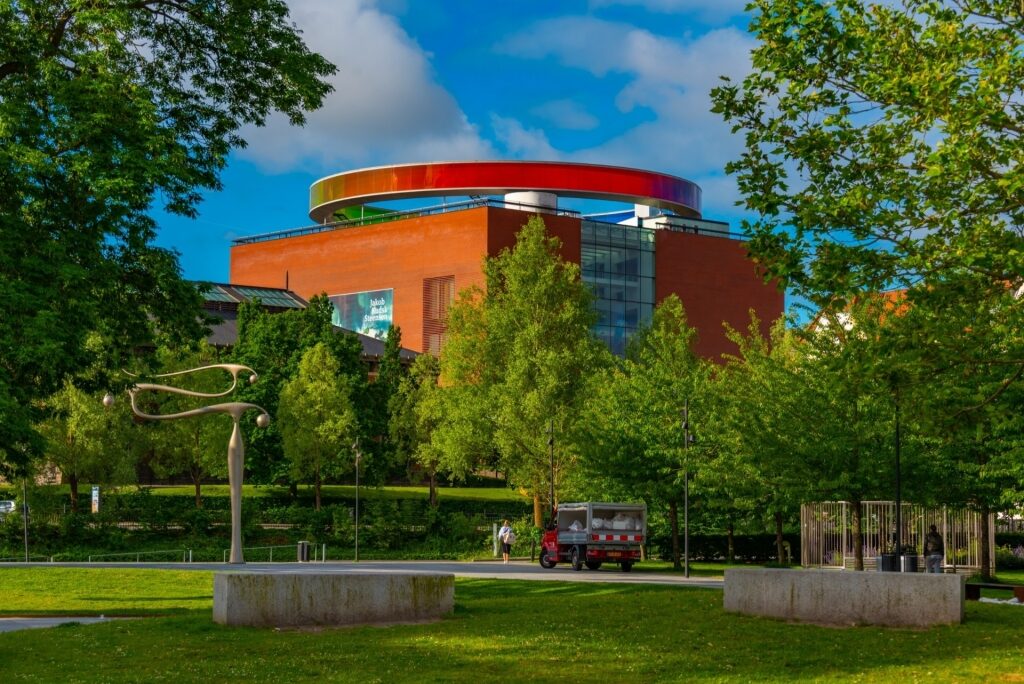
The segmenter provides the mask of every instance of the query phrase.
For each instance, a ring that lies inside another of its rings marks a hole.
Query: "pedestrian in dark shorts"
[[[498,538],[501,546],[504,564],[508,564],[510,557],[511,547],[515,540],[515,535],[507,518],[498,532]]]

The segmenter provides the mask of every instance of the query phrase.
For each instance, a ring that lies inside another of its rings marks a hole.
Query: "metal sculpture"
[[[128,389],[132,411],[135,416],[147,420],[170,420],[216,413],[225,413],[233,418],[233,429],[228,445],[228,465],[231,513],[231,546],[229,563],[244,564],[241,534],[241,503],[244,457],[244,444],[240,428],[240,418],[247,410],[254,409],[261,411],[256,421],[258,427],[264,428],[269,425],[270,417],[266,410],[257,405],[241,402],[222,403],[170,414],[148,414],[137,408],[136,397],[141,392],[164,392],[199,398],[217,398],[227,396],[237,388],[239,374],[244,371],[249,373],[248,383],[253,384],[259,376],[250,368],[240,364],[216,364],[197,368],[154,376],[156,378],[166,378],[186,375],[212,369],[221,369],[231,373],[233,381],[229,389],[219,393],[210,393],[187,390],[167,385],[147,383],[137,383]],[[103,399],[104,405],[108,407],[114,403],[114,396],[108,393]]]

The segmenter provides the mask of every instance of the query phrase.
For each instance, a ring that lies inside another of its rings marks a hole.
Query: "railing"
[[[192,549],[173,549],[169,550],[141,552],[113,553],[89,555],[87,562],[97,562],[93,559],[108,558],[129,558],[134,557],[136,562],[141,562],[141,557],[146,556],[175,554],[175,558],[180,553],[182,557],[181,562],[192,562]]]
[[[235,239],[232,244],[239,245],[274,240],[347,228],[357,227],[408,218],[413,218],[483,207],[507,208],[566,216],[581,216],[578,211],[533,205],[519,202],[507,202],[490,198],[474,198],[468,200],[415,209],[389,212],[300,228],[269,232]]]
[[[298,552],[299,545],[295,544],[289,545],[282,545],[247,547],[243,547],[242,552],[244,556],[254,551],[269,551],[269,559],[267,562],[274,562],[273,556],[275,549],[287,549],[292,551],[295,555],[293,560],[279,561],[280,562],[297,562]],[[326,544],[317,545],[315,544],[309,544],[312,551],[312,557],[309,562],[325,562],[326,558]],[[222,557],[222,562],[227,563],[227,561],[230,549],[224,549]]]
[[[653,228],[657,230],[664,230],[725,238],[742,241],[747,239],[744,235],[732,232],[728,228],[728,224],[714,221],[683,219],[678,222],[666,221],[664,217],[653,217],[650,221],[654,222]],[[722,228],[710,226],[722,226]],[[644,225],[647,227],[647,220]]]
[[[29,554],[27,562],[33,562],[33,559],[41,559],[42,562],[53,562],[54,556],[39,555]],[[0,558],[0,562],[26,562],[26,557],[23,555],[12,557],[8,557]]]

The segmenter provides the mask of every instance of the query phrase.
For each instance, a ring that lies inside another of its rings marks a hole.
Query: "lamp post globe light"
[[[232,375],[232,385],[223,392],[209,393],[187,390],[167,385],[147,383],[137,383],[128,389],[132,412],[136,417],[146,420],[171,420],[217,413],[229,414],[233,420],[233,429],[228,445],[228,464],[231,511],[231,546],[229,564],[244,564],[241,534],[241,503],[244,460],[244,443],[240,428],[241,417],[248,410],[255,409],[261,412],[256,421],[257,427],[264,428],[270,424],[269,414],[260,406],[243,402],[227,402],[169,414],[149,414],[140,410],[136,403],[137,395],[142,392],[162,392],[200,398],[217,398],[227,396],[237,388],[239,373],[248,372],[248,383],[253,384],[259,376],[250,368],[240,364],[216,364],[154,376],[156,378],[165,378],[186,375],[213,369],[224,370]],[[114,403],[114,396],[108,392],[102,399],[104,406],[109,407]]]

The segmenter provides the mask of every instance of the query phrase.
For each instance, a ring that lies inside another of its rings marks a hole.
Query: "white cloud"
[[[600,122],[596,117],[587,111],[576,101],[569,99],[560,99],[543,103],[531,109],[530,113],[550,123],[555,127],[567,130],[591,130],[597,128]]]
[[[709,21],[727,19],[731,17],[744,14],[747,0],[590,0],[589,7],[598,8],[613,6],[638,6],[653,12],[671,14],[691,13]]]
[[[469,121],[451,94],[437,83],[428,57],[392,16],[380,11],[372,0],[290,0],[289,5],[293,21],[299,26],[308,46],[338,66],[338,72],[330,81],[336,90],[327,96],[321,109],[308,115],[306,127],[291,127],[283,116],[273,116],[265,128],[252,128],[243,132],[250,146],[238,154],[273,172],[300,168],[314,172],[333,171],[342,166],[441,159],[470,159],[494,157],[495,152]]]
[[[716,29],[693,39],[662,36],[625,24],[605,21],[591,17],[561,17],[535,23],[505,40],[499,48],[511,55],[532,59],[553,59],[562,65],[585,70],[598,79],[611,74],[624,74],[629,82],[614,95],[613,105],[624,112],[640,109],[653,113],[653,118],[600,143],[562,156],[573,160],[648,168],[682,176],[699,183],[704,179],[713,187],[705,188],[704,204],[709,210],[729,210],[738,196],[734,182],[722,182],[723,166],[739,156],[743,148],[743,138],[733,135],[718,115],[711,113],[710,90],[720,83],[721,74],[740,80],[749,72],[749,53],[755,43],[751,37],[733,28]],[[727,191],[728,197],[716,195]]]
[[[511,157],[532,160],[552,161],[560,159],[562,155],[550,145],[546,135],[541,129],[527,129],[516,119],[492,114],[491,119],[492,126],[497,140]]]

